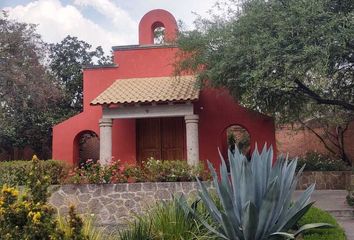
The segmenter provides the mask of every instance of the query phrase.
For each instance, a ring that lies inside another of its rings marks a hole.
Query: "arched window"
[[[78,150],[78,154],[77,158],[75,162],[80,166],[84,165],[89,159],[96,163],[99,158],[99,138],[95,132],[87,130],[88,131],[81,132],[77,137]]]
[[[239,125],[233,125],[228,127],[226,131],[227,135],[227,143],[228,149],[232,151],[233,152],[235,151],[235,147],[237,147],[240,152],[246,156],[250,155],[250,147],[251,149],[250,142],[250,135],[248,131],[246,129]]]
[[[153,43],[156,44],[164,44],[165,42],[165,26],[160,22],[156,22],[152,25],[153,37]]]
[[[228,170],[229,170],[230,164],[228,160],[228,153],[229,149],[233,154],[235,151],[236,146],[238,150],[249,159],[250,159],[251,139],[249,132],[243,127],[239,125],[233,124],[235,125],[230,125],[229,127],[225,128],[222,134],[221,143],[220,149],[223,156],[227,165]]]

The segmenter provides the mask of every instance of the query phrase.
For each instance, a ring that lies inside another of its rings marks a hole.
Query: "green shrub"
[[[350,166],[349,168],[341,159],[336,159],[330,156],[322,154],[315,152],[309,152],[304,156],[299,158],[298,161],[297,170],[299,170],[302,166],[306,164],[304,171],[343,171],[350,170]]]
[[[74,169],[72,175],[68,180],[69,183],[88,183],[92,184],[105,183],[143,182],[158,182],[193,181],[197,178],[203,180],[210,179],[208,174],[201,165],[196,167],[188,165],[187,161],[177,161],[179,160],[172,161],[168,160],[164,161],[152,159],[148,159],[147,161],[142,163],[142,165],[122,165],[119,160],[111,162],[111,164],[102,167],[99,163],[88,160],[83,166]]]
[[[26,185],[28,180],[31,169],[31,161],[16,160],[18,161],[12,161],[0,162],[0,186],[6,184],[9,186],[17,186]],[[50,184],[59,184],[63,178],[67,176],[68,171],[68,167],[61,162],[52,160],[40,160],[40,168],[37,173],[43,175],[47,175],[50,179]]]
[[[354,207],[354,193],[351,189],[351,191],[348,191],[348,195],[346,196],[346,200],[348,204],[349,205]]]
[[[108,183],[118,183],[127,182],[127,181],[121,170],[122,167],[119,161],[114,161],[108,165],[102,165],[98,162],[94,162],[93,160],[89,159],[86,163],[79,167],[75,168],[68,179],[69,183],[81,184],[85,184],[87,183],[91,184]]]
[[[155,182],[174,182],[193,181],[197,178],[202,179],[207,179],[208,177],[204,170],[202,164],[196,167],[188,165],[186,161],[173,160],[175,161],[170,160],[163,161],[159,160],[151,159],[143,163],[142,169],[144,177],[146,181]]]
[[[128,229],[126,229],[122,231],[119,232],[119,239],[122,240],[153,240],[153,237],[151,233],[151,228],[150,223],[141,219],[138,219],[129,225]]]
[[[47,204],[48,197],[50,196],[48,189],[50,185],[50,178],[45,173],[45,166],[35,155],[28,165],[28,178],[26,182],[25,188],[22,194],[14,187],[9,187],[5,184],[0,192],[0,240],[11,240],[15,239],[22,240],[36,239],[51,240],[96,240],[107,239],[101,232],[94,228],[91,222],[84,222],[76,213],[74,207],[70,207],[68,219],[66,224],[56,218],[56,212],[53,207]]]
[[[190,209],[184,207],[185,201],[185,197],[175,197],[174,200],[156,203],[145,215],[137,217],[133,223],[131,223],[129,228],[120,232],[120,240],[146,240],[150,239],[159,240],[174,240],[178,239],[199,240],[207,239],[209,240],[216,239],[203,225],[196,220],[189,210]],[[190,206],[203,215],[208,213],[197,206],[198,201],[194,201]]]
[[[82,217],[77,214],[74,206],[69,206],[69,213],[67,218],[60,216],[58,218],[58,224],[59,228],[64,234],[64,240],[101,240],[106,239],[104,240],[117,239],[109,235],[104,234],[103,230],[93,225],[94,218],[90,216],[84,216]]]
[[[54,209],[46,203],[48,195],[49,178],[43,174],[43,170],[40,162],[35,155],[28,166],[29,172],[28,171],[29,177],[27,181],[25,193],[20,195],[18,189],[3,185],[0,195],[0,239],[16,239],[20,240],[31,239],[54,239],[63,239],[63,232],[58,228]],[[41,173],[37,173],[38,170]]]
[[[320,222],[332,224],[336,228],[314,229],[310,230],[304,233],[303,235],[303,239],[306,240],[346,240],[346,237],[344,231],[338,224],[334,217],[333,217],[328,213],[320,209],[313,207],[311,207],[307,213],[299,220],[298,225],[300,227],[306,224],[312,223],[315,222]]]

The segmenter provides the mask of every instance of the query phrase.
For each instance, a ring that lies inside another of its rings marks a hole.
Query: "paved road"
[[[345,230],[348,240],[354,240],[354,215],[350,215],[350,213],[353,214],[353,208],[347,205],[346,200],[347,191],[343,190],[316,190],[312,195],[312,200],[316,201],[315,206],[324,210],[328,211],[337,218],[338,222]],[[300,192],[300,191],[295,191],[295,198]]]

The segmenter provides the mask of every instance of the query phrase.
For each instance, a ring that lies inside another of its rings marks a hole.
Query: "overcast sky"
[[[38,0],[34,1],[24,0],[0,0],[0,8],[8,11],[10,17],[25,22],[38,24],[38,31],[46,42],[58,42],[68,35],[76,36],[81,39],[95,46],[101,45],[107,51],[111,50],[111,46],[119,45],[134,44],[138,43],[138,24],[142,16],[147,12],[153,9],[160,8],[170,11],[174,15],[177,20],[182,20],[188,28],[192,28],[195,17],[194,12],[207,17],[207,11],[212,8],[216,0]]]

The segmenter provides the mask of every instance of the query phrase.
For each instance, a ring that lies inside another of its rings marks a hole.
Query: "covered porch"
[[[135,119],[135,131],[130,134],[135,134],[136,142],[136,150],[135,154],[136,164],[151,157],[163,160],[187,160],[188,164],[196,166],[199,162],[199,116],[195,114],[194,103],[199,99],[199,89],[195,78],[191,76],[176,77],[169,77],[143,78],[125,79],[117,80],[96,98],[90,104],[102,106],[102,117],[99,121],[100,135],[100,162],[103,164],[108,164],[112,158],[120,159],[120,156],[114,156],[114,148],[120,148],[112,143],[114,131],[112,130],[115,120],[130,119]]]

